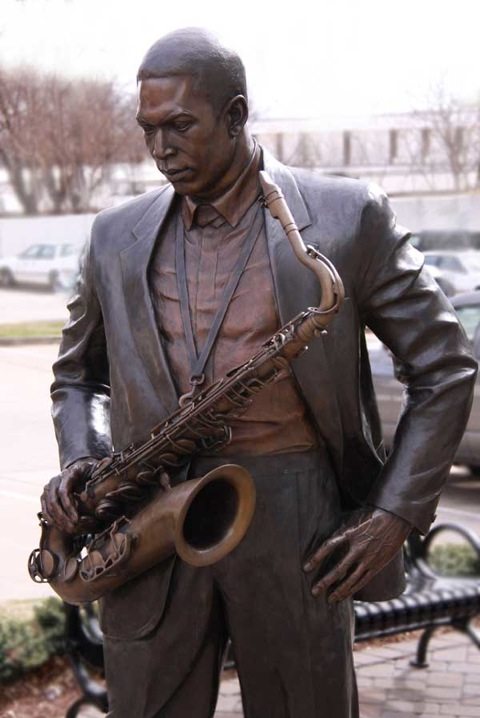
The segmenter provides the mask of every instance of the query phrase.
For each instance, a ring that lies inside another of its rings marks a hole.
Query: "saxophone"
[[[103,459],[93,469],[82,492],[75,496],[79,515],[78,532],[74,535],[65,534],[39,514],[41,532],[40,547],[31,552],[28,566],[33,581],[48,582],[63,600],[74,605],[95,600],[137,576],[176,552],[180,558],[194,566],[210,565],[228,554],[243,538],[252,519],[255,505],[255,491],[252,478],[243,467],[228,463],[214,469],[201,478],[180,482],[172,488],[168,480],[198,451],[215,451],[230,441],[231,433],[227,419],[243,412],[263,388],[285,376],[293,359],[305,350],[312,337],[324,332],[340,307],[344,297],[343,285],[334,265],[313,247],[305,245],[280,189],[265,172],[259,172],[264,204],[274,218],[279,220],[299,261],[315,273],[321,288],[320,306],[304,310],[276,332],[253,357],[196,395],[186,395],[179,401],[179,408],[163,422],[153,428],[148,439]]]

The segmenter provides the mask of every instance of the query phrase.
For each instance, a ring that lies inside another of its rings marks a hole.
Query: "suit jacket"
[[[447,299],[423,267],[423,256],[408,243],[408,233],[397,225],[385,195],[376,187],[346,178],[327,178],[311,171],[289,169],[264,153],[265,168],[281,188],[306,244],[313,244],[334,263],[346,287],[346,301],[326,334],[313,341],[308,351],[292,363],[293,373],[329,450],[346,505],[370,503],[402,516],[424,534],[433,520],[439,495],[467,420],[476,368],[467,340]],[[146,274],[157,236],[175,195],[171,184],[119,207],[101,212],[95,220],[77,291],[69,304],[70,320],[65,327],[52,389],[53,415],[63,468],[82,456],[103,456],[110,452],[146,438],[151,428],[177,408],[177,395],[157,328]],[[165,562],[106,597],[102,629],[111,636],[141,636],[157,623],[163,609],[172,562]],[[298,262],[279,223],[265,211],[266,233],[277,304],[282,324],[307,307],[319,304],[319,286],[313,274]],[[399,376],[406,386],[404,407],[390,457],[385,460],[364,335],[367,325],[395,354]],[[383,599],[384,585],[377,597]]]

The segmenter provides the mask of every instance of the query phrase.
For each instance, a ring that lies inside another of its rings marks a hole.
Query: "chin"
[[[195,194],[196,190],[195,183],[187,180],[183,180],[173,181],[169,178],[165,178],[170,182],[174,188],[177,194],[184,195],[190,195]]]

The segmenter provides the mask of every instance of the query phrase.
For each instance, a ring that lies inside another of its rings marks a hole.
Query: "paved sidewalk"
[[[416,639],[360,650],[355,653],[361,708],[361,718],[399,718],[409,716],[419,716],[426,718],[480,716],[480,652],[468,638],[454,631],[434,636],[428,656],[429,666],[426,670],[411,667],[410,661],[415,655]]]
[[[461,718],[469,716],[480,717],[480,651],[465,637],[452,631],[433,638],[429,658],[430,664],[428,669],[418,669],[411,667],[409,662],[415,653],[416,640],[393,642],[379,646],[364,646],[355,651],[355,656],[361,708],[361,718],[403,718],[414,716],[425,718]],[[243,715],[237,679],[222,681],[219,701],[215,718],[238,718]]]
[[[410,660],[415,654],[416,640],[404,640],[376,646],[364,646],[355,651],[355,662],[357,670],[362,718],[409,718],[416,716],[423,718],[463,718],[480,716],[480,652],[467,638],[456,632],[446,632],[433,638],[429,655],[429,667],[425,669],[416,669],[410,666]],[[215,718],[240,718],[243,714],[239,686],[236,677],[222,681]],[[81,718],[99,718],[101,714],[91,709],[85,709],[81,714]]]

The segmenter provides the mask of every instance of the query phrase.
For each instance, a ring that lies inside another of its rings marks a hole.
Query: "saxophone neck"
[[[301,263],[314,272],[321,286],[321,300],[318,310],[322,312],[337,312],[344,298],[344,287],[341,279],[332,263],[313,247],[305,244],[288,205],[279,186],[274,183],[266,171],[259,171],[260,181],[263,192],[264,202],[272,217],[280,222],[291,245],[294,253]]]

